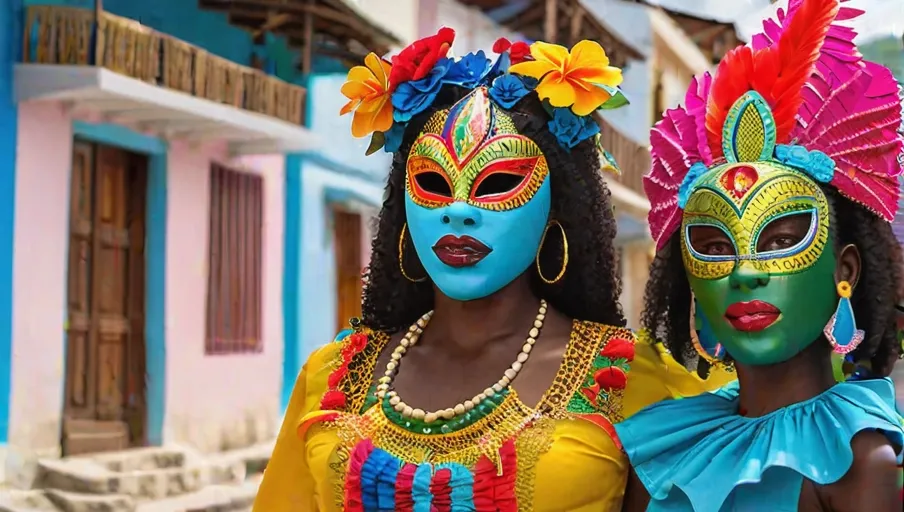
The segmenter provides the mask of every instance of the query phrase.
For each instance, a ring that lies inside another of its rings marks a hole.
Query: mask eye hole
[[[430,194],[451,199],[453,194],[451,187],[447,179],[440,173],[433,171],[423,171],[414,176],[413,178],[420,189]]]
[[[485,176],[478,184],[472,196],[477,199],[485,199],[489,197],[506,194],[511,192],[518,188],[525,180],[527,176],[506,172],[495,172]]]
[[[783,216],[771,221],[762,229],[757,238],[756,249],[757,253],[765,253],[788,250],[800,244],[805,239],[814,219],[812,212],[802,212]]]
[[[688,234],[689,244],[694,251],[702,255],[711,256],[736,256],[736,250],[733,242],[729,236],[721,229],[715,226],[701,225],[693,225],[688,227]]]

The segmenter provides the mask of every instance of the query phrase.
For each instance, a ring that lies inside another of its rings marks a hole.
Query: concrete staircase
[[[272,451],[272,443],[243,449],[203,456],[185,449],[149,448],[40,461],[36,489],[28,491],[0,490],[0,512],[241,512],[250,511],[261,475]]]

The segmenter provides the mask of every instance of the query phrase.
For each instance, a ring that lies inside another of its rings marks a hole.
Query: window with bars
[[[261,176],[238,171],[213,163],[210,170],[209,254],[207,304],[207,329],[205,349],[207,354],[221,354],[262,351],[262,256],[263,234],[263,180]]]

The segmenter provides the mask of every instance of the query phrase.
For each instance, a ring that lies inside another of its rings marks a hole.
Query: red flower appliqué
[[[321,401],[321,410],[332,410],[343,409],[346,405],[346,397],[343,392],[336,390],[330,390],[325,393]]]
[[[421,80],[428,75],[438,61],[446,56],[454,40],[455,32],[451,28],[443,27],[434,35],[416,41],[391,58],[392,66],[389,78],[389,88],[390,92],[394,91],[399,85],[404,82]]]
[[[624,338],[616,337],[610,339],[599,354],[611,360],[624,359],[628,362],[633,361],[635,354],[634,342]]]
[[[330,373],[327,380],[328,389],[322,398],[320,406],[321,410],[339,410],[344,408],[347,404],[347,398],[341,387],[343,381],[347,375],[349,370],[349,365],[353,358],[365,348],[368,342],[368,336],[361,332],[355,332],[347,337],[341,352],[341,362],[337,368]]]

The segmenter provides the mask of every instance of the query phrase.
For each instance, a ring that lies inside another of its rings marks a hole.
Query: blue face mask
[[[532,199],[517,209],[506,211],[493,211],[474,206],[462,201],[438,208],[426,208],[415,203],[410,196],[406,196],[406,211],[410,233],[416,252],[428,275],[443,294],[455,300],[466,301],[486,297],[498,291],[513,281],[530,267],[534,261],[549,214],[551,196],[548,176]],[[487,248],[490,253],[482,255]]]
[[[443,294],[455,300],[467,301],[486,297],[505,287],[528,269],[535,259],[550,212],[551,194],[546,159],[534,142],[518,133],[511,119],[491,102],[483,88],[478,88],[448,110],[435,113],[412,146],[407,163],[406,212],[409,232],[418,256],[430,278]]]

